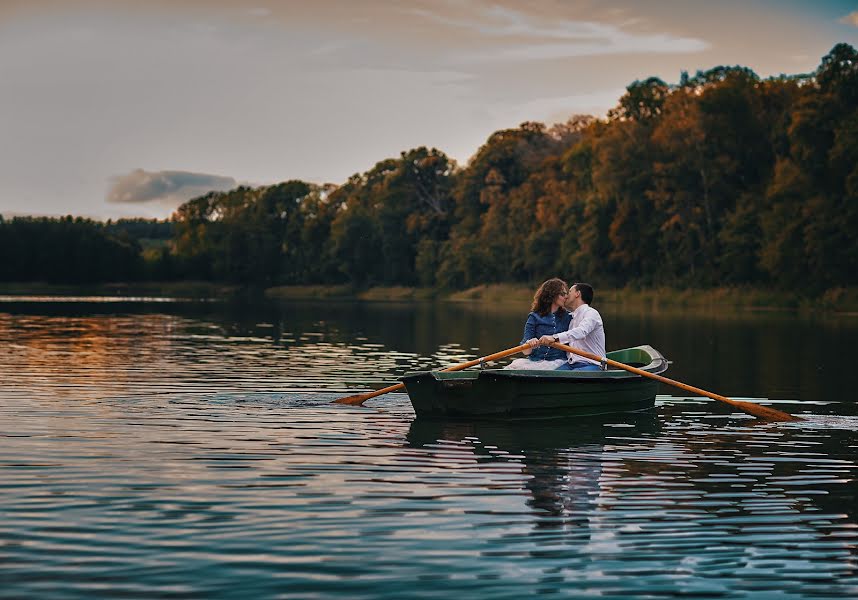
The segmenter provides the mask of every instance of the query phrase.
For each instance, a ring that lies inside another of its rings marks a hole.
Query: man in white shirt
[[[553,342],[559,342],[601,357],[606,356],[605,345],[605,337],[602,319],[598,311],[590,306],[594,295],[593,287],[585,283],[577,283],[569,288],[569,295],[565,304],[566,308],[572,312],[572,320],[567,331],[558,334],[554,336],[545,335],[540,338],[540,345],[547,345]],[[556,370],[600,370],[602,366],[597,362],[572,353],[567,353],[567,361]]]

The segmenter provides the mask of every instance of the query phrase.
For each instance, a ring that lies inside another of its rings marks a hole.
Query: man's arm
[[[603,323],[597,312],[596,314],[590,313],[584,317],[579,325],[564,332],[551,336],[543,336],[540,339],[540,344],[547,345],[555,341],[562,343],[567,344],[573,340],[583,339]]]
[[[562,332],[556,336],[561,343],[568,343],[574,339],[575,340],[583,339],[587,336],[599,326],[602,325],[601,319],[595,318],[589,315],[584,317],[581,322],[577,327],[571,328],[565,332]]]

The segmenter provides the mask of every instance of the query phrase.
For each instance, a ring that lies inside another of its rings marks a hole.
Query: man
[[[577,283],[570,287],[565,307],[572,312],[572,320],[567,331],[554,335],[544,335],[539,339],[540,345],[547,345],[553,342],[559,342],[601,357],[606,356],[605,345],[605,337],[602,319],[598,311],[590,306],[593,299],[594,293],[592,286],[585,283]],[[597,362],[572,353],[567,353],[567,361],[556,370],[600,370],[602,366]]]

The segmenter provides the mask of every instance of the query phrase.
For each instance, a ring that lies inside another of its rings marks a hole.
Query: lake
[[[324,302],[252,304],[135,299],[0,298],[0,598],[315,598],[588,597],[809,598],[858,596],[858,413],[851,350],[858,342],[858,318],[779,312],[624,311],[601,306],[609,350],[649,343],[673,362],[666,376],[727,396],[751,400],[805,417],[803,422],[765,424],[714,401],[662,386],[654,410],[638,414],[530,424],[416,420],[406,394],[388,394],[355,408],[331,403],[337,397],[394,383],[403,372],[447,366],[518,345],[527,307],[492,304]]]

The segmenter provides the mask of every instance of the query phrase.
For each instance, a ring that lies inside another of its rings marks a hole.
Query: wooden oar
[[[496,360],[521,352],[530,348],[529,344],[523,344],[503,351],[443,369],[443,371],[456,371],[463,370],[481,363]],[[405,388],[404,383],[399,383],[375,391],[346,397],[335,400],[334,403],[339,403],[353,405],[360,405],[366,400],[391,392]]]
[[[600,362],[604,362],[612,366],[671,385],[690,392],[711,398],[730,405],[744,412],[768,421],[800,421],[805,419],[787,413],[746,401],[738,401],[671,379],[603,357],[598,356],[572,347],[567,345],[555,342],[549,345],[553,347]]]

